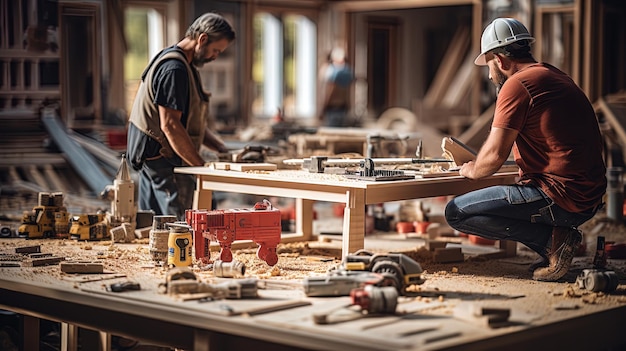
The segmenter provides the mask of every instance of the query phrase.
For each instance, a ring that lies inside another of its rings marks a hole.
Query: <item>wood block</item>
[[[109,230],[113,242],[118,243],[125,242],[126,240],[126,234],[125,229],[124,227],[120,225],[121,226],[115,227]]]
[[[67,273],[104,273],[104,267],[103,263],[99,262],[85,261],[67,261],[60,263],[60,268],[62,272]]]
[[[499,243],[499,247],[504,253],[506,257],[515,257],[517,253],[517,242],[509,240],[500,240]]]
[[[0,267],[21,267],[21,266],[20,262],[16,261],[0,261]]]
[[[31,246],[19,247],[15,249],[15,253],[26,254],[37,253],[41,252],[40,245],[33,245],[35,246]]]
[[[438,248],[434,250],[433,258],[434,262],[442,263],[455,262],[460,262],[464,261],[464,256],[460,247],[452,247],[450,248]]]
[[[59,257],[53,256],[53,257],[31,258],[28,259],[23,262],[23,266],[27,267],[31,267],[49,265],[56,264],[64,260],[64,258],[63,257]]]
[[[54,255],[51,253],[32,253],[28,255],[28,257],[34,259],[47,257],[51,257]]]

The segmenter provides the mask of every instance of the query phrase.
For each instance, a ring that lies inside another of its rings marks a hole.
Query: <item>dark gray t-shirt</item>
[[[158,105],[170,108],[182,112],[181,123],[186,127],[189,108],[189,78],[186,65],[178,59],[169,59],[160,63],[155,69],[152,82],[152,91],[154,91],[154,103]],[[140,169],[144,160],[159,156],[160,144],[130,123],[128,133],[128,148],[136,156],[131,159],[131,163],[136,170]],[[156,60],[163,55],[172,51],[182,51],[178,46],[174,45],[163,50],[153,58],[142,74],[142,80],[144,80],[148,72]],[[182,166],[182,160],[178,155],[175,155],[167,160],[174,166]],[[203,98],[206,102],[207,97],[199,83],[200,81],[197,70],[193,69],[198,84],[197,88]]]

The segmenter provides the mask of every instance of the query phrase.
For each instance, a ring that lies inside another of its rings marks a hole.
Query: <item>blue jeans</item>
[[[174,173],[174,166],[162,158],[154,161],[145,161],[140,172],[139,191],[139,210],[153,210],[156,215],[173,215],[177,216],[178,220],[184,220],[185,209],[191,209],[193,202],[193,196],[196,184],[194,175]]]
[[[346,126],[346,119],[348,114],[348,110],[343,108],[328,108],[324,114],[324,125],[328,127],[342,127]]]
[[[498,240],[512,240],[522,243],[542,256],[546,256],[552,234],[553,227],[577,227],[594,216],[596,209],[583,213],[574,213],[566,211],[554,203],[540,188],[529,185],[501,185],[477,190],[456,197],[447,204],[445,211],[445,217],[449,225],[460,232],[476,235],[489,239]]]

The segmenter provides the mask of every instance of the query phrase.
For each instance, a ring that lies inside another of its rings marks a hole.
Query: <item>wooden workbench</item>
[[[342,257],[364,247],[366,205],[397,201],[459,194],[493,185],[512,184],[518,172],[504,172],[479,180],[470,180],[457,175],[451,175],[436,177],[417,178],[410,180],[382,181],[369,181],[349,179],[337,174],[312,173],[302,170],[285,170],[244,172],[217,170],[207,167],[178,167],[175,172],[197,175],[198,179],[194,209],[204,209],[211,208],[212,191],[217,191],[296,198],[296,235],[283,235],[283,242],[291,240],[311,240],[313,233],[313,201],[345,203],[342,243]]]
[[[527,350],[535,348],[581,350],[608,349],[623,344],[623,327],[626,323],[626,306],[623,302],[624,284],[610,301],[599,299],[594,303],[581,303],[581,297],[566,297],[562,295],[566,284],[537,282],[521,279],[526,266],[509,265],[506,275],[489,286],[463,278],[461,274],[449,274],[443,277],[432,272],[416,296],[399,298],[395,314],[373,315],[355,320],[326,325],[314,323],[313,315],[350,304],[350,297],[308,298],[294,286],[290,289],[260,289],[258,298],[239,300],[184,301],[158,292],[158,286],[163,280],[165,268],[148,267],[149,255],[146,249],[143,258],[129,259],[120,253],[103,261],[107,267],[113,267],[113,261],[128,268],[127,277],[112,274],[60,274],[59,265],[32,267],[0,267],[0,308],[24,314],[25,351],[38,351],[39,318],[61,322],[61,350],[77,351],[80,338],[80,349],[106,351],[111,350],[111,334],[155,344],[192,351],[239,350],[329,350],[362,351],[385,350]],[[509,308],[512,316],[501,327],[488,327],[478,319],[470,321],[457,317],[452,311],[467,304]],[[141,284],[141,291],[109,292],[106,288],[109,284],[131,280]],[[1,251],[9,252],[17,239],[0,239]],[[139,252],[136,245],[116,245],[118,251]],[[195,271],[204,282],[214,283],[206,272]],[[105,250],[94,242],[93,251]],[[55,240],[49,239],[50,245],[58,245]]]

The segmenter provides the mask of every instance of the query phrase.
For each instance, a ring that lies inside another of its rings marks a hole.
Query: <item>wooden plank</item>
[[[23,266],[28,267],[34,267],[39,266],[50,265],[59,263],[65,259],[62,257],[58,257],[54,256],[56,257],[52,257],[34,258],[28,259],[23,262]]]
[[[471,87],[473,73],[475,66],[473,62],[474,58],[474,55],[468,55],[449,86],[447,90],[442,98],[441,103],[442,107],[452,109],[458,107],[463,101]]]
[[[470,127],[461,135],[457,138],[467,145],[474,148],[478,150],[482,145],[488,136],[495,110],[495,104],[493,104],[485,110],[477,119],[472,122]]]
[[[65,193],[69,193],[68,185],[66,182],[62,181],[51,164],[43,164],[43,171],[46,177],[52,185],[55,191],[60,191]]]
[[[436,107],[440,104],[441,100],[453,79],[458,69],[458,57],[464,57],[471,41],[469,37],[470,32],[468,28],[464,26],[463,27],[459,27],[453,37],[454,38],[443,57],[443,61],[441,62],[434,79],[423,100],[424,106],[431,108]]]
[[[220,170],[224,170],[239,171],[243,172],[248,171],[273,171],[277,169],[277,165],[270,163],[242,163],[220,162],[211,163],[215,169]]]
[[[41,252],[41,250],[40,245],[31,245],[33,246],[28,246],[20,247],[16,248],[15,251],[16,253],[25,254],[37,253]]]
[[[63,165],[67,163],[62,157],[57,154],[51,154],[47,155],[43,154],[39,157],[38,154],[31,154],[25,153],[20,156],[16,156],[15,154],[3,156],[0,160],[0,166],[12,166],[19,165],[24,166],[29,165],[54,164],[59,165]]]
[[[22,180],[15,166],[10,166],[8,171],[8,175],[9,179],[8,182],[9,184],[14,183],[15,183]]]
[[[27,167],[27,172],[28,176],[31,180],[32,181],[43,189],[46,190],[51,190],[48,183],[45,178],[38,169],[36,165],[31,165]]]

